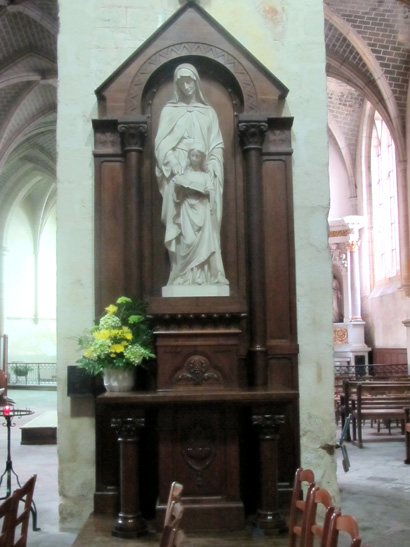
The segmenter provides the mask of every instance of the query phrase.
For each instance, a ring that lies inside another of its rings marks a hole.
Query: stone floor
[[[360,449],[347,443],[351,466],[349,473],[344,473],[339,456],[337,473],[341,495],[342,511],[357,518],[364,544],[373,547],[410,547],[410,524],[409,511],[410,489],[410,465],[404,465],[404,441],[399,429],[393,429],[390,437],[383,429],[381,433],[367,426],[364,431],[364,448]],[[141,547],[149,547],[159,543],[159,536],[153,533],[141,539],[127,540],[113,538],[110,533],[115,520],[90,516],[82,531],[59,532],[58,516],[57,451],[56,445],[20,445],[21,426],[29,420],[56,406],[56,392],[43,391],[9,390],[9,396],[15,400],[19,409],[28,407],[36,411],[32,417],[16,419],[11,432],[11,452],[13,467],[22,484],[35,472],[38,476],[34,499],[37,507],[37,523],[41,530],[35,532],[30,525],[28,547],[78,547],[134,545]],[[248,529],[241,533],[223,534],[204,536],[188,535],[188,546],[197,547],[223,547],[233,543],[238,547],[286,547],[288,536],[262,537]],[[7,454],[6,441],[6,427],[0,427],[0,461],[6,461]],[[0,487],[0,497],[5,495],[5,476]],[[12,488],[16,486],[13,481]]]

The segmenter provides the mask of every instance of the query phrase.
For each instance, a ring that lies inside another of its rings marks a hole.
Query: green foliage
[[[116,305],[112,304],[106,308],[107,313],[101,317],[97,324],[78,338],[79,347],[83,350],[83,355],[77,362],[81,368],[85,368],[93,375],[103,372],[105,368],[128,369],[144,364],[145,360],[156,357],[153,352],[154,343],[153,334],[148,322],[146,314],[146,303],[136,298],[123,297],[118,298]]]
[[[17,376],[27,376],[30,371],[33,370],[33,367],[26,365],[19,365],[14,367],[14,372],[16,375]]]

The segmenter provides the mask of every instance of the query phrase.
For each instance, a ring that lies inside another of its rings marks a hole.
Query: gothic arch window
[[[399,249],[398,211],[397,194],[396,158],[394,141],[387,125],[379,113],[375,111],[374,115],[372,132],[370,156],[370,175],[371,203],[372,247],[373,269],[375,283],[397,276],[400,272]]]
[[[11,361],[34,362],[54,362],[56,352],[56,212],[55,201],[53,196],[48,204],[42,199],[35,203],[35,190],[11,208],[5,233],[4,242],[4,331],[9,337],[9,350],[12,357]]]

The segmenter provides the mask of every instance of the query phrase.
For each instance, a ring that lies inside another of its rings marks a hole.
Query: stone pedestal
[[[355,365],[365,366],[367,370],[368,362],[368,355],[370,348],[364,343],[364,333],[365,321],[354,321],[356,322],[334,323],[334,361],[335,365],[344,363],[354,369]]]

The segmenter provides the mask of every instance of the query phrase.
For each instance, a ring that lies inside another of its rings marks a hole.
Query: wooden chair
[[[318,487],[313,488],[307,509],[306,527],[304,547],[313,547],[316,538],[320,538],[320,547],[326,547],[326,543],[328,539],[330,527],[330,522],[335,509],[332,503],[331,495],[326,489],[322,489]],[[322,524],[317,523],[317,514],[318,506],[322,506],[325,510]]]
[[[335,512],[332,517],[330,522],[329,535],[328,541],[325,547],[337,547],[340,532],[343,532],[349,536],[350,536],[350,547],[361,547],[361,539],[359,534],[359,530],[357,522],[353,516],[349,515],[343,515],[339,512]]]
[[[306,528],[307,506],[308,501],[315,484],[314,485],[315,478],[312,470],[308,469],[298,468],[295,474],[291,505],[289,520],[289,538],[288,547],[295,547],[299,541],[300,545],[303,545],[304,536]],[[308,488],[305,500],[302,499],[303,492],[302,489],[303,483],[308,483]]]
[[[171,485],[165,514],[164,525],[170,524],[171,512],[171,506],[172,502],[181,502],[181,496],[183,488],[183,485],[175,481]]]
[[[172,501],[170,507],[168,518],[168,523],[165,523],[159,547],[179,547],[183,542],[185,538],[183,531],[180,528],[180,524],[182,519],[184,508],[181,502]]]
[[[35,486],[37,475],[33,475],[22,487],[14,491],[12,498],[14,499],[15,507],[14,515],[12,515],[11,522],[12,531],[11,532],[11,540],[9,545],[15,547],[26,547],[30,514]],[[23,510],[19,514],[19,503],[21,502],[25,504]],[[16,533],[18,537],[16,538]]]
[[[10,496],[1,503],[0,508],[0,519],[2,519],[2,527],[0,535],[0,546],[8,547],[11,543],[12,539],[13,526],[13,522],[15,519],[15,513],[17,509],[17,500],[12,496]]]

